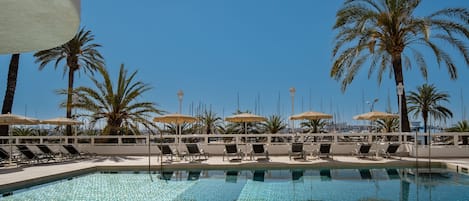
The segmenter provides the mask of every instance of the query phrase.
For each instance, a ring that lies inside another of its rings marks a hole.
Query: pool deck
[[[0,192],[4,192],[8,189],[13,189],[26,184],[31,184],[40,183],[68,176],[72,176],[80,174],[84,172],[91,172],[99,170],[148,170],[149,157],[143,156],[99,156],[87,159],[73,160],[62,162],[23,166],[0,167]],[[402,157],[404,158],[395,157],[391,159],[375,158],[360,159],[356,157],[348,156],[334,156],[333,159],[319,159],[311,158],[307,160],[290,160],[288,156],[272,156],[269,161],[262,160],[258,161],[254,161],[246,160],[233,162],[227,161],[223,161],[221,156],[214,156],[206,160],[195,162],[190,162],[185,160],[168,162],[163,162],[163,168],[172,169],[186,169],[190,168],[203,169],[250,168],[289,168],[293,167],[310,168],[347,168],[370,167],[380,167],[378,168],[391,167],[415,166],[415,158]],[[469,158],[452,158],[450,159],[432,159],[432,165],[440,166],[467,173],[469,166]],[[150,158],[152,170],[159,170],[161,166],[156,156]],[[419,158],[419,165],[428,165],[428,159]]]

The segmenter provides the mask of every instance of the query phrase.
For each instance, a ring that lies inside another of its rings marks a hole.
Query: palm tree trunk
[[[66,117],[68,118],[72,118],[72,109],[73,93],[72,95],[73,90],[74,78],[74,73],[76,68],[73,68],[69,67],[68,86],[67,98],[66,113]],[[68,136],[72,136],[72,130],[71,125],[67,125],[66,128],[66,135]]]
[[[392,56],[392,60],[394,75],[395,79],[396,89],[398,84],[401,83],[404,85],[404,80],[402,70],[402,65],[401,54],[399,53]],[[401,123],[403,132],[410,132],[410,126],[408,116],[408,112],[407,108],[405,91],[404,89],[401,99],[401,104],[400,102],[401,107],[402,121]],[[397,95],[398,100],[399,102],[399,95]]]
[[[427,129],[428,123],[427,124],[428,118],[428,113],[427,113],[424,111],[422,111],[422,116],[424,123],[424,133],[427,133]],[[424,145],[428,145],[428,137],[426,136],[424,136]]]
[[[14,96],[16,88],[17,78],[18,73],[19,63],[20,54],[13,54],[10,61],[8,74],[7,83],[6,87],[7,86],[4,98],[2,109],[2,114],[4,114],[11,113],[14,100]],[[4,125],[0,126],[0,136],[8,136],[9,126],[7,125]]]

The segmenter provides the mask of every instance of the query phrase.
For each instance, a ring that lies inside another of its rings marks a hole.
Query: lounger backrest
[[[196,154],[200,153],[200,151],[197,145],[198,144],[186,144],[187,149],[190,154]]]
[[[321,144],[320,147],[320,151],[319,149],[320,153],[330,153],[330,150],[331,144]]]
[[[25,146],[23,145],[25,147],[20,148],[21,145],[18,145],[17,147],[20,152],[29,159],[34,159],[36,158],[36,154],[35,154]]]
[[[75,155],[80,155],[79,151],[72,145],[63,145],[63,146],[70,154]]]
[[[399,148],[400,144],[390,144],[387,149],[386,153],[392,153],[392,154],[397,152],[398,148]]]
[[[236,153],[238,152],[237,147],[237,145],[235,144],[227,144],[225,145],[226,153]]]
[[[43,153],[48,154],[53,154],[52,150],[46,145],[36,145]]]
[[[163,171],[161,174],[161,179],[166,180],[171,180],[171,179],[173,175],[173,171]]]
[[[372,177],[371,173],[369,169],[360,169],[359,172],[362,180],[368,180],[372,179]]]
[[[292,143],[292,147],[290,148],[292,148],[292,152],[303,152],[303,143]]]
[[[262,153],[266,152],[264,150],[264,145],[262,144],[252,144],[252,146],[254,153]]]
[[[238,171],[228,171],[227,170],[226,175],[225,181],[229,183],[236,183],[237,181]]]
[[[362,144],[360,147],[360,153],[369,153],[371,146],[370,144]]]
[[[173,153],[170,147],[168,146],[170,145],[157,145],[160,150],[162,153],[163,154],[173,154]]]
[[[255,170],[253,174],[253,181],[259,181],[264,182],[265,171],[263,170]]]
[[[8,152],[7,152],[2,148],[0,148],[0,158],[5,160],[10,158]]]

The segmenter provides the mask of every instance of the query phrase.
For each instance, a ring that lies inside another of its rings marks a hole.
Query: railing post
[[[458,134],[454,134],[453,137],[454,146],[457,147],[459,144],[459,135]]]

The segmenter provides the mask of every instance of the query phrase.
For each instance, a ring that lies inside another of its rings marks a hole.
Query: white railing
[[[347,154],[351,153],[358,143],[371,143],[378,144],[397,143],[406,144],[402,151],[408,152],[411,156],[417,155],[421,156],[427,153],[425,151],[426,146],[421,144],[418,150],[414,148],[416,133],[320,133],[316,134],[202,134],[180,135],[156,135],[148,136],[144,135],[138,136],[10,136],[0,136],[0,146],[4,147],[9,145],[9,138],[12,145],[27,144],[25,145],[44,144],[58,147],[63,144],[74,144],[83,149],[100,154],[135,154],[142,155],[148,153],[148,141],[152,145],[163,143],[168,144],[179,149],[184,149],[184,143],[197,143],[210,153],[217,155],[221,155],[225,144],[237,144],[241,146],[245,152],[249,152],[249,145],[255,143],[260,143],[267,144],[272,154],[287,154],[291,143],[294,142],[302,142],[306,144],[307,149],[314,149],[319,143],[332,143],[334,153],[339,154]],[[463,152],[467,152],[469,157],[469,145],[460,145],[464,142],[463,138],[469,137],[469,133],[433,133],[431,141],[432,143],[432,155],[444,156],[451,155],[451,150],[464,148]],[[423,138],[426,134],[418,133],[417,138],[422,144]],[[155,146],[150,146],[153,153],[159,152]],[[442,149],[441,154],[433,151],[434,147],[437,151]]]

